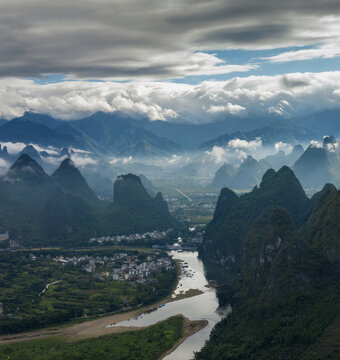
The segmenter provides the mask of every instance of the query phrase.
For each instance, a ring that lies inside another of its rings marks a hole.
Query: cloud
[[[229,153],[228,149],[222,147],[216,146],[215,146],[210,150],[205,152],[205,154],[211,158],[217,164],[219,164],[225,162],[229,157]]]
[[[229,116],[242,116],[263,117],[276,116],[285,117],[304,116],[327,109],[340,109],[340,71],[336,72],[310,73],[296,73],[272,76],[259,76],[237,77],[227,81],[205,81],[196,85],[162,82],[136,82],[120,83],[108,81],[104,82],[69,81],[44,85],[37,84],[30,80],[10,79],[0,79],[0,118],[10,119],[22,115],[27,111],[48,114],[56,118],[68,120],[84,117],[98,111],[109,112],[122,112],[135,117],[146,117],[152,120],[162,120],[174,122],[185,122],[202,123],[225,119]]]
[[[126,165],[127,164],[131,163],[133,161],[133,157],[131,156],[127,156],[129,157],[124,157],[122,160],[122,164]]]
[[[312,140],[310,143],[310,147],[317,148],[322,148],[322,143],[316,140]]]
[[[239,115],[245,112],[246,109],[242,106],[238,105],[235,105],[231,103],[226,104],[228,105],[213,105],[206,111],[209,113],[228,113],[234,115]]]
[[[228,142],[228,147],[235,149],[245,149],[249,150],[254,151],[262,147],[262,142],[261,138],[256,138],[255,140],[249,141],[237,139],[233,139]]]
[[[80,156],[80,153],[74,153],[71,155],[71,159],[73,163],[76,167],[85,167],[91,165],[96,165],[98,161],[94,159],[89,156],[84,154]],[[65,156],[59,157],[55,157],[51,156],[47,157],[43,157],[43,160],[47,163],[51,164],[52,165],[60,165],[60,163],[68,157],[66,154]]]
[[[134,160],[132,156],[127,156],[129,157],[118,158],[114,158],[109,161],[110,164],[113,165],[126,165],[133,162],[133,160]]]
[[[172,0],[166,1],[144,0],[139,1],[125,0],[84,0],[80,2],[75,0],[60,0],[54,3],[41,0],[2,0],[0,16],[0,76],[39,77],[48,74],[63,74],[75,79],[112,79],[116,80],[139,79],[167,79],[191,75],[228,73],[234,71],[247,71],[250,65],[243,65],[224,63],[214,55],[206,54],[207,50],[226,49],[267,49],[318,44],[335,43],[339,40],[340,9],[338,0],[297,0],[293,1],[243,0],[236,1],[214,0]],[[299,52],[293,56],[312,56]]]
[[[168,159],[169,166],[170,165],[174,165],[179,163],[183,161],[183,159],[185,159],[183,156],[174,154],[175,155],[172,155],[170,159]],[[186,158],[187,161],[189,159],[187,158]]]
[[[23,149],[26,145],[26,144],[18,142],[14,143],[10,142],[2,142],[0,143],[2,147],[2,148],[6,146],[9,154],[14,155],[18,153],[23,150]]]
[[[55,156],[59,154],[60,153],[60,149],[54,148],[53,146],[43,147],[36,144],[31,143],[28,145],[32,145],[38,152],[42,152],[44,151],[48,153],[50,155]]]
[[[249,154],[248,149],[243,149],[228,147],[224,147],[214,146],[212,149],[205,152],[203,162],[208,166],[214,164],[219,166],[225,163],[229,163],[234,166],[238,166],[247,156]]]
[[[238,164],[250,154],[254,156],[262,156],[263,154],[262,140],[259,138],[249,142],[248,141],[239,139],[234,139],[229,141],[227,147],[214,146],[211,150],[205,151],[205,157],[204,161],[207,163],[213,162],[216,164],[221,164],[225,162],[229,163]]]
[[[76,167],[84,167],[89,165],[93,165],[97,164],[97,161],[88,156],[81,156],[77,154],[73,154],[71,157],[71,159],[74,163]]]
[[[6,161],[4,159],[0,158],[0,176],[5,174],[9,168],[10,166],[10,164]]]
[[[340,57],[340,42],[335,42],[337,43],[326,44],[309,49],[305,49],[290,51],[283,52],[277,55],[265,58],[261,58],[273,63],[279,63],[286,62],[307,60],[318,59],[326,59]]]
[[[336,152],[336,151],[339,147],[339,143],[337,142],[333,144],[326,144],[326,147],[328,151],[332,152]]]
[[[0,142],[0,144],[2,147],[6,146],[9,154],[13,155],[17,154],[23,150],[27,145],[31,145],[39,152],[45,151],[49,154],[51,155],[55,155],[59,154],[59,150],[51,146],[47,147],[42,147],[36,144],[31,143],[27,144],[19,142],[14,143],[10,142]]]
[[[286,155],[287,154],[291,153],[291,152],[293,148],[291,145],[280,141],[275,144],[275,148],[276,152],[283,151],[284,151]]]

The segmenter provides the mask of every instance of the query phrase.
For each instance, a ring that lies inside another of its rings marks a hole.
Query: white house
[[[7,231],[3,233],[0,233],[0,241],[5,241],[9,239],[9,231]]]

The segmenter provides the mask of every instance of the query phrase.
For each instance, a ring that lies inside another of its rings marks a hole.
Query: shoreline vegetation
[[[165,353],[160,359],[161,360],[163,359],[170,354],[180,346],[187,338],[206,327],[208,325],[208,321],[206,320],[196,320],[192,321],[182,315],[179,315],[183,317],[183,332],[184,332],[181,338],[174,344],[172,348]]]
[[[109,334],[88,338],[75,338],[65,334],[46,337],[37,338],[31,341],[7,344],[0,346],[0,358],[4,356],[14,360],[19,360],[32,359],[33,354],[35,359],[48,359],[50,354],[53,359],[60,360],[66,358],[72,358],[88,360],[98,356],[103,360],[108,360],[131,359],[129,358],[151,360],[162,359],[176,349],[187,337],[192,335],[202,329],[207,325],[208,321],[204,320],[199,320],[191,321],[180,314],[170,317],[151,326],[138,328],[121,328],[108,328],[116,331]]]
[[[78,320],[78,322],[74,324],[74,322],[61,324],[58,326],[53,326],[42,329],[34,330],[26,332],[11,334],[0,335],[0,345],[17,342],[26,341],[54,336],[65,335],[72,340],[89,338],[109,334],[141,329],[140,327],[112,327],[106,328],[106,325],[114,324],[142,315],[140,314],[151,312],[161,304],[180,300],[198,295],[202,293],[200,290],[194,289],[189,289],[186,293],[178,295],[174,298],[172,298],[173,291],[164,299],[160,300],[153,304],[139,308],[126,312],[121,312],[110,315],[104,315],[91,319],[82,318]],[[178,282],[177,280],[175,288],[177,287]]]
[[[127,272],[127,266],[143,263],[155,267],[160,267],[168,264],[164,262],[160,265],[156,261],[163,256],[168,257],[158,252],[144,250],[142,251],[121,248],[112,250],[95,250],[89,249],[84,251],[72,250],[59,250],[52,253],[46,250],[32,253],[28,256],[27,252],[24,258],[21,253],[16,253],[16,260],[10,259],[7,253],[2,254],[0,265],[2,270],[0,278],[3,291],[0,300],[4,305],[4,313],[9,315],[0,319],[1,335],[20,333],[70,324],[81,321],[86,321],[103,316],[112,315],[144,308],[167,298],[177,286],[179,277],[176,263],[167,271],[155,271],[146,267],[139,271],[138,276],[151,277],[150,281],[146,280],[142,283],[135,277],[127,283],[123,281],[112,281],[108,273],[112,271],[112,264],[116,269],[125,266],[123,272]],[[87,261],[103,263],[90,272],[85,271],[83,263],[78,264],[80,259],[84,259],[83,253],[90,255]],[[47,317],[43,319],[44,313],[55,315],[58,310],[61,315],[71,313],[70,314],[54,321]],[[38,296],[48,284],[54,284],[49,290],[47,296]],[[66,255],[67,262],[78,261],[76,265],[65,265],[64,256],[59,260],[60,255]],[[156,292],[151,293],[152,285],[157,281],[158,285]],[[41,321],[41,326],[32,320],[34,316]],[[17,297],[21,288],[26,297]],[[9,275],[11,270],[15,269],[14,275]],[[54,283],[62,279],[63,283]],[[118,256],[117,260],[111,256]],[[13,287],[16,292],[10,291]],[[78,311],[71,312],[72,308]],[[119,250],[125,252],[120,254]],[[32,325],[26,322],[31,321]],[[126,265],[127,261],[131,262]],[[62,265],[60,261],[64,261]]]

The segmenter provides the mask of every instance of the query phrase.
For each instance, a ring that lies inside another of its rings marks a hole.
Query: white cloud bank
[[[281,151],[285,152],[286,155],[292,152],[293,146],[287,143],[281,142],[282,141],[275,143],[275,151],[277,152]]]
[[[296,73],[273,76],[252,76],[241,78],[237,77],[227,81],[206,81],[196,85],[160,82],[131,82],[125,83],[107,82],[70,81],[41,85],[30,80],[10,79],[0,79],[0,118],[10,119],[22,115],[27,111],[42,113],[66,120],[84,117],[98,111],[109,112],[119,111],[135,116],[145,116],[152,120],[162,120],[178,122],[187,121],[200,123],[213,121],[231,116],[281,116],[285,117],[302,116],[327,109],[340,109],[340,71],[317,73]]]
[[[238,139],[233,139],[228,142],[228,147],[236,149],[244,149],[252,151],[254,151],[262,147],[262,142],[261,138],[257,138],[254,140],[249,141]]]
[[[1,158],[0,159],[0,176],[4,175],[7,171],[9,169],[10,165],[8,162]]]
[[[262,158],[266,152],[263,147],[261,138],[257,138],[251,141],[244,140],[236,138],[229,141],[226,147],[215,146],[210,150],[205,151],[205,162],[212,162],[216,164],[220,165],[225,162],[230,163],[234,165],[240,165],[238,164],[248,156],[246,155],[251,155],[257,158]]]
[[[329,43],[318,46],[316,48],[293,50],[295,51],[289,51],[283,52],[277,55],[261,59],[267,60],[273,63],[280,63],[285,62],[298,61],[318,59],[328,59],[333,58],[340,57],[340,42],[334,43]]]

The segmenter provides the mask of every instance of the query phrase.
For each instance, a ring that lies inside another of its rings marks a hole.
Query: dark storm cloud
[[[263,24],[265,25],[260,25],[245,27],[235,27],[224,29],[218,29],[199,37],[197,41],[198,44],[203,43],[201,42],[208,43],[206,42],[217,43],[232,42],[240,45],[252,43],[257,43],[261,44],[269,42],[271,45],[275,40],[279,42],[282,37],[286,37],[290,32],[290,26],[283,24]]]
[[[69,74],[76,78],[132,79],[137,78],[160,79],[192,75],[217,74],[235,71],[248,71],[250,66],[234,68],[228,67],[215,56],[195,56],[197,51],[238,48],[249,49],[273,48],[304,45],[326,42],[338,42],[340,17],[340,6],[338,0],[296,0],[292,1],[272,0],[241,0],[237,1],[223,0],[173,0],[169,1],[141,0],[81,0],[62,0],[53,2],[45,0],[0,0],[0,76],[39,76],[49,73]]]

